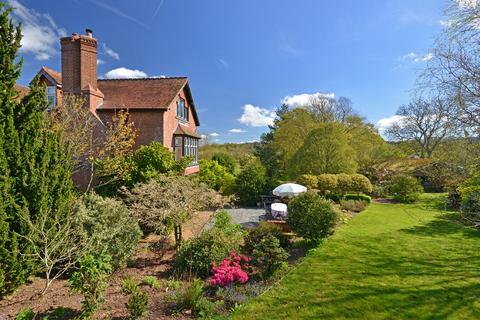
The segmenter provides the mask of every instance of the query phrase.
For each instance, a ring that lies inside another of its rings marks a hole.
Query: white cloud
[[[220,135],[221,134],[219,134],[215,132],[208,134],[213,137],[216,137]]]
[[[21,46],[20,51],[26,53],[30,53],[34,55],[35,59],[40,60],[48,60],[58,52],[59,42],[59,38],[66,36],[66,30],[58,26],[49,14],[44,14],[25,7],[18,0],[10,0],[9,4],[15,9],[12,14],[15,20],[22,23],[22,31],[23,37],[21,41]]]
[[[240,129],[230,129],[229,132],[232,133],[244,133],[248,131],[241,129]]]
[[[139,70],[134,70],[122,67],[108,71],[105,75],[105,78],[110,79],[119,79],[142,78],[146,78],[147,76],[148,75],[144,72]]]
[[[318,93],[308,94],[301,94],[289,96],[286,96],[281,102],[291,107],[298,107],[307,105],[312,99],[325,98],[332,99],[335,97],[334,93],[324,93],[316,92]]]
[[[106,54],[112,58],[116,60],[119,60],[120,58],[119,54],[110,48],[104,43],[103,42],[102,46],[105,53]]]
[[[377,126],[380,132],[380,133],[384,133],[388,128],[395,124],[401,123],[403,119],[403,116],[395,115],[390,117],[381,119],[377,122]]]
[[[248,126],[259,127],[264,127],[270,125],[272,125],[275,118],[275,113],[274,111],[259,107],[249,104],[247,104],[242,107],[243,109],[243,115],[237,120],[241,123]]]
[[[105,61],[101,59],[97,59],[97,65],[100,65],[105,64]]]
[[[408,61],[412,62],[417,63],[425,62],[430,60],[434,57],[432,53],[422,54],[417,54],[413,52],[411,52],[409,53],[404,55],[398,60],[404,61]]]

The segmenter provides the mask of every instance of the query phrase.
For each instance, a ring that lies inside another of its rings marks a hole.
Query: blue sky
[[[21,83],[26,84],[43,65],[60,70],[59,37],[74,32],[83,33],[85,28],[91,28],[99,41],[98,74],[103,77],[188,76],[201,121],[201,131],[212,135],[211,140],[221,142],[237,142],[257,140],[271,118],[272,112],[287,96],[289,101],[301,101],[308,95],[320,92],[349,97],[353,102],[355,109],[373,123],[394,115],[397,107],[409,100],[416,76],[430,57],[429,49],[442,28],[442,12],[447,3],[440,0],[338,0],[334,1],[306,0],[97,0],[18,0],[10,3],[19,9],[15,17],[23,22],[26,37],[23,43],[24,68]]]

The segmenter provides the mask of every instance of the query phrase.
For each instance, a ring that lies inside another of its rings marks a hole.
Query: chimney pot
[[[93,32],[92,30],[87,28],[85,31],[86,31],[86,35],[91,38],[93,38]]]

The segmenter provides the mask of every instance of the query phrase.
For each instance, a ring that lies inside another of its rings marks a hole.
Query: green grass
[[[411,205],[374,203],[365,211],[340,228],[335,234],[306,257],[302,263],[278,284],[233,315],[234,319],[434,319],[480,319],[480,232],[466,228],[450,219],[453,214],[440,211],[440,195],[427,194],[416,204]]]

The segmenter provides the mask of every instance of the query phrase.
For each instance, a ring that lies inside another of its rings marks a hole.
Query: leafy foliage
[[[295,177],[302,173],[314,174],[331,173],[352,173],[356,171],[357,165],[355,158],[351,156],[354,152],[348,141],[352,138],[346,129],[345,125],[338,123],[318,123],[316,128],[309,133],[296,153],[294,154],[289,162],[288,172],[291,177]]]
[[[252,255],[255,245],[258,243],[264,238],[271,235],[278,239],[279,243],[282,248],[286,248],[290,243],[288,236],[284,235],[280,227],[276,225],[265,222],[260,222],[259,226],[255,228],[250,229],[244,240],[243,248],[243,252],[247,253],[248,255]]]
[[[175,295],[176,305],[179,310],[191,310],[195,311],[198,302],[202,299],[204,286],[203,281],[200,279],[195,278],[195,279],[187,284],[176,290]]]
[[[126,265],[127,261],[134,253],[142,234],[137,221],[131,217],[127,208],[122,202],[109,198],[104,198],[92,192],[85,195],[78,201],[75,209],[76,227],[80,230],[84,242],[87,243],[86,251],[94,255],[105,251],[111,258],[111,264],[115,269]]]
[[[293,231],[295,232],[300,236],[311,241],[317,241],[328,236],[333,233],[337,217],[336,212],[330,203],[316,194],[307,192],[293,199],[289,204],[289,209],[288,222]]]
[[[225,204],[227,200],[216,192],[203,184],[199,184],[185,176],[172,176],[162,175],[157,178],[148,182],[136,185],[132,190],[123,189],[125,201],[130,209],[131,215],[138,219],[141,227],[145,233],[154,232],[161,235],[168,235],[174,228],[176,235],[176,240],[178,244],[181,240],[181,224],[196,211],[221,207]]]
[[[391,194],[393,195],[394,199],[400,202],[408,203],[415,202],[423,191],[423,187],[420,184],[416,178],[410,176],[404,175],[397,175],[392,178],[391,183],[389,189]]]
[[[314,175],[304,174],[302,175],[300,175],[297,179],[297,183],[306,187],[310,190],[313,189],[317,189],[318,182],[318,178]]]
[[[22,60],[17,58],[17,53],[21,45],[21,29],[9,17],[11,10],[3,1],[0,7],[0,153],[0,221],[0,297],[8,294],[24,282],[40,266],[43,271],[51,270],[51,262],[45,267],[45,244],[50,243],[56,232],[70,216],[70,208],[73,198],[73,186],[71,178],[73,166],[68,145],[64,145],[60,130],[56,130],[45,118],[44,113],[47,106],[44,88],[37,77],[30,83],[30,92],[22,99],[14,87],[21,73]],[[56,255],[54,264],[59,262],[57,258],[64,255],[60,253]]]
[[[182,243],[176,255],[175,262],[176,271],[184,273],[191,273],[201,277],[207,277],[210,273],[212,262],[217,263],[227,256],[231,250],[238,252],[244,236],[241,225],[232,223],[231,218],[226,212],[222,211],[216,214],[216,220],[214,226],[209,230],[204,231],[196,238]]]
[[[280,246],[280,242],[277,237],[272,234],[268,234],[255,244],[254,243],[252,254],[254,264],[258,269],[261,273],[262,278],[267,278],[274,274],[276,270],[278,270],[287,259],[289,254]]]
[[[323,194],[328,194],[336,192],[338,188],[337,189],[338,182],[337,175],[333,174],[322,174],[318,176],[317,177],[317,189]]]
[[[82,310],[81,317],[84,319],[90,319],[93,314],[97,311],[99,307],[104,301],[104,292],[107,286],[110,275],[112,271],[111,263],[111,259],[109,255],[104,253],[97,255],[87,255],[80,260],[79,265],[79,270],[73,273],[69,281],[70,289],[74,292],[81,293],[85,296],[82,302]]]
[[[234,192],[238,199],[238,202],[243,205],[255,205],[260,199],[260,195],[264,193],[266,189],[267,185],[267,178],[265,169],[257,158],[250,158],[244,166],[238,175],[235,180]]]
[[[140,319],[148,313],[148,296],[146,292],[139,290],[137,290],[130,295],[128,300],[126,304],[126,307],[129,312],[130,316],[130,319]]]
[[[217,163],[225,168],[226,168],[227,172],[233,175],[235,174],[238,166],[238,164],[234,157],[228,153],[222,152],[218,152],[220,153],[215,153],[212,158],[212,160],[217,162]]]
[[[162,174],[177,173],[183,173],[188,164],[191,160],[188,156],[176,161],[174,158],[174,154],[159,141],[154,141],[149,144],[141,146],[131,154],[119,155],[114,153],[112,156],[101,159],[97,162],[100,183],[97,187],[98,192],[105,195],[112,195],[117,193],[120,187],[124,186],[131,189],[135,184],[147,182],[150,180],[159,178]]]
[[[154,289],[159,289],[161,286],[159,280],[154,276],[146,276],[142,279],[141,283],[149,286]]]
[[[353,192],[369,194],[373,191],[373,187],[370,181],[366,176],[359,174],[352,174],[351,177],[351,186],[352,190],[348,190],[352,192]]]
[[[197,176],[198,181],[205,184],[209,187],[215,190],[227,195],[233,192],[233,187],[235,179],[234,175],[225,167],[215,160],[205,160],[200,160],[200,165],[201,169]]]
[[[23,309],[16,315],[15,320],[34,320],[36,315],[36,313],[30,308],[27,308]]]

